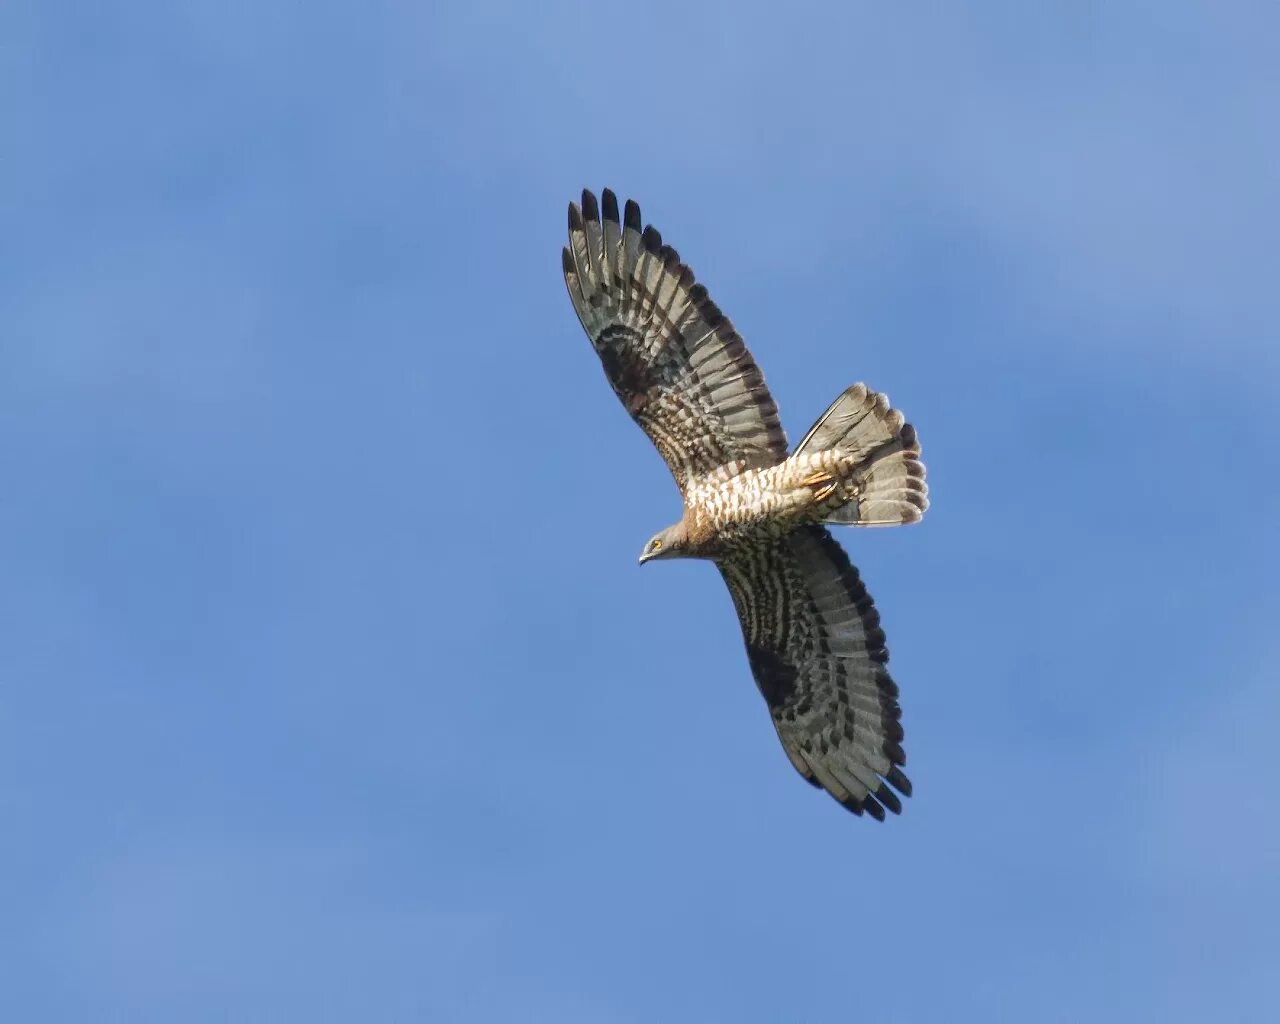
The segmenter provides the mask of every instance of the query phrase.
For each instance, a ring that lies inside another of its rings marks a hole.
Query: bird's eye
[[[650,549],[652,551],[656,551],[661,548],[663,542],[659,539],[655,539],[651,542]]]

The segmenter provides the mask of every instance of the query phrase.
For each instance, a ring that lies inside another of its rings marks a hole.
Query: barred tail
[[[917,522],[929,506],[924,464],[919,461],[920,448],[914,428],[904,421],[903,413],[891,408],[888,397],[858,383],[839,396],[796,447],[794,455],[832,450],[852,461],[852,469],[840,483],[840,491],[848,499],[825,518],[828,523],[850,525],[894,525]]]

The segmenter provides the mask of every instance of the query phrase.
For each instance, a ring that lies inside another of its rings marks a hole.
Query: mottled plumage
[[[647,544],[640,560],[691,556],[713,560],[726,581],[740,620],[749,662],[788,757],[800,774],[858,814],[902,810],[898,794],[909,796],[897,688],[885,668],[888,655],[876,608],[847,556],[823,524],[894,525],[918,521],[929,505],[916,433],[884,396],[857,384],[842,393],[789,456],[776,405],[741,338],[676,253],[652,227],[642,227],[638,205],[628,200],[621,219],[613,192],[603,191],[602,208],[590,191],[569,208],[569,244],[562,256],[569,296],[617,395],[666,460],[684,497],[684,515]]]

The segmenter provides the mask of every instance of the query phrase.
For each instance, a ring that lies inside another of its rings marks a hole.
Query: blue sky
[[[1274,1020],[1280,1000],[1280,858],[1276,435],[1280,432],[1275,251],[1280,205],[1275,13],[1267,5],[990,4],[905,11],[886,4],[35,3],[0,8],[0,429],[0,814],[0,1012],[12,1020],[869,1021]],[[903,696],[913,800],[885,826],[854,818],[794,777],[751,682],[728,595],[705,563],[634,564],[643,540],[678,515],[678,496],[658,457],[616,403],[574,318],[558,272],[566,203],[585,185],[635,197],[735,321],[766,373],[793,439],[853,380],[886,390],[919,428],[934,504],[921,527],[841,535],[881,607]]]

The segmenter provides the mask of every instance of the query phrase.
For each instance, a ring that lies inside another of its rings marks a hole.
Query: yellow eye
[[[650,549],[652,551],[656,551],[661,548],[663,542],[659,539],[655,539],[651,542]]]

